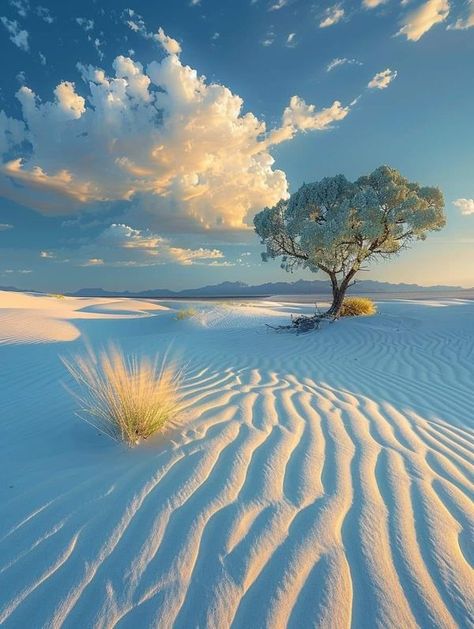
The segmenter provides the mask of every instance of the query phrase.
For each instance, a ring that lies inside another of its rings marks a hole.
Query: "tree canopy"
[[[280,200],[273,208],[266,208],[256,215],[254,221],[255,229],[266,249],[262,255],[263,259],[282,257],[281,267],[290,271],[300,266],[315,271],[320,270],[328,274],[331,280],[333,292],[333,303],[330,311],[337,316],[348,284],[366,262],[378,258],[386,258],[399,252],[413,241],[424,239],[429,231],[441,229],[445,224],[443,193],[437,187],[424,187],[405,178],[396,170],[387,166],[381,166],[368,175],[351,182],[343,175],[325,178],[318,182],[303,184],[300,189],[285,200]]]

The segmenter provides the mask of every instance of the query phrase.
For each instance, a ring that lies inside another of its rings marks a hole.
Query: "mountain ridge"
[[[324,280],[298,280],[293,282],[269,282],[256,285],[252,285],[241,281],[228,281],[200,287],[175,291],[168,289],[149,289],[141,291],[117,291],[107,290],[100,287],[85,287],[74,291],[66,292],[65,295],[79,297],[123,297],[174,298],[197,297],[265,297],[276,295],[309,295],[313,294],[324,295],[331,295],[331,285]],[[462,293],[474,290],[474,288],[464,288],[460,286],[444,285],[423,286],[416,284],[382,282],[374,280],[360,280],[347,291],[354,294],[435,292],[454,291]],[[0,286],[0,290],[14,292],[44,292],[36,290],[19,289],[14,286]]]
[[[168,289],[150,289],[142,291],[111,291],[100,288],[83,288],[67,294],[71,296],[86,297],[110,297],[114,296],[167,298],[180,297],[239,297],[252,296],[265,297],[278,294],[282,295],[313,294],[331,294],[331,288],[329,283],[323,280],[298,280],[294,282],[271,282],[255,285],[251,285],[240,281],[232,282],[228,281],[212,285],[207,285],[202,287],[175,291]],[[373,280],[361,280],[348,290],[353,293],[408,292],[425,292],[458,291],[463,292],[472,289],[466,289],[459,286],[438,285],[430,286],[421,286],[416,284],[381,282]]]

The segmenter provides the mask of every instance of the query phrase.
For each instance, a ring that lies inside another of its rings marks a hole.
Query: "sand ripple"
[[[474,305],[452,305],[426,314],[423,305],[384,305],[387,314],[371,320],[345,321],[322,333],[298,338],[264,333],[259,317],[280,316],[273,305],[249,318],[247,310],[233,319],[232,309],[208,315],[203,328],[167,323],[189,364],[184,418],[166,437],[133,452],[118,448],[72,418],[73,403],[58,387],[57,378],[65,376],[54,349],[3,348],[10,370],[1,369],[5,453],[9,458],[0,527],[0,624],[6,627],[288,627],[473,627],[474,449],[472,374],[474,335],[471,325]],[[147,351],[164,342],[164,338],[138,335],[141,317],[131,317],[126,329],[120,321],[115,329],[126,346]],[[89,308],[89,313],[106,313],[105,308]]]

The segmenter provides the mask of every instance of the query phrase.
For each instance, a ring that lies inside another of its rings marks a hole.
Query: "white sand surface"
[[[263,323],[286,323],[290,313],[307,312],[310,306],[266,301],[242,305],[201,303],[196,317],[178,322],[175,312],[186,304],[122,299],[78,299],[0,292],[0,626],[16,628],[63,627],[294,628],[356,628],[473,627],[474,351],[474,301],[385,301],[375,317],[339,321],[316,333],[299,336],[273,333]],[[62,385],[71,383],[59,358],[80,353],[86,340],[96,349],[114,340],[127,352],[152,354],[170,347],[187,365],[184,412],[165,433],[132,450],[115,443],[75,417],[75,402]]]

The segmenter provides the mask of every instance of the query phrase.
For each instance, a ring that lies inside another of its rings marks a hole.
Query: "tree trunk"
[[[333,292],[333,298],[332,303],[329,309],[326,314],[332,317],[338,318],[340,314],[346,290],[346,288],[343,289],[342,286],[334,289]]]
[[[340,315],[340,313],[344,300],[345,294],[352,278],[356,274],[357,270],[353,269],[343,278],[340,284],[338,284],[336,275],[331,273],[330,276],[332,287],[332,291],[333,299],[330,307],[326,314],[337,319]]]

